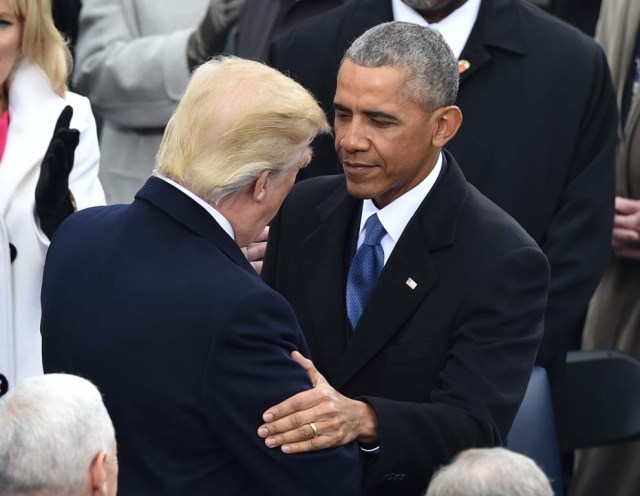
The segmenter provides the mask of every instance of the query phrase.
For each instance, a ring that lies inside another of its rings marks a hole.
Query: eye
[[[372,124],[376,127],[383,128],[391,127],[391,126],[395,124],[395,122],[387,120],[377,119],[371,119]]]
[[[336,112],[335,117],[337,120],[344,121],[350,119],[351,115],[349,113],[345,112]]]

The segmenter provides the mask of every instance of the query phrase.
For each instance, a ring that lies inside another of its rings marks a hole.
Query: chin
[[[372,199],[375,195],[372,189],[366,185],[356,183],[347,179],[346,184],[349,195],[357,199],[361,200],[368,199]]]

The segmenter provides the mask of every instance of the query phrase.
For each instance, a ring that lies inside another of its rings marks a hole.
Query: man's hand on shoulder
[[[313,389],[299,393],[281,403],[270,408],[263,414],[264,423],[258,430],[258,435],[265,439],[265,444],[271,448],[281,447],[284,453],[299,453],[319,450],[347,444],[353,441],[364,443],[374,443],[377,439],[377,419],[373,408],[365,402],[350,399],[337,392],[316,369],[311,361],[305,358],[299,352],[292,352],[292,358],[303,366],[312,381]]]

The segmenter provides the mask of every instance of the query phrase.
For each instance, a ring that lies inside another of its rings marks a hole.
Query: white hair
[[[115,441],[115,432],[99,391],[92,383],[80,377],[64,374],[49,374],[25,380],[0,399],[0,494],[20,493],[27,494],[58,492],[71,495],[86,481],[93,458],[103,451],[112,454]]]
[[[547,477],[534,461],[526,456],[501,448],[489,448],[485,449],[469,449],[459,454],[451,464],[440,469],[433,477],[429,486],[426,496],[553,496],[553,492]]]

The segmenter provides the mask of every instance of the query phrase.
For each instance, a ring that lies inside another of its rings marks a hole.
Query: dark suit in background
[[[468,181],[515,218],[541,247],[549,259],[551,270],[550,292],[545,321],[545,333],[536,361],[547,368],[558,389],[569,339],[581,329],[586,307],[608,260],[613,212],[613,157],[617,122],[615,101],[606,60],[601,50],[591,39],[536,7],[521,0],[483,0],[475,25],[460,58],[469,62],[470,68],[462,73],[457,103],[464,115],[464,122],[459,132],[447,146],[459,162]],[[299,25],[272,46],[271,61],[276,68],[291,75],[316,96],[332,120],[337,71],[342,55],[352,40],[374,25],[392,20],[391,1],[357,0]],[[315,158],[312,164],[300,174],[300,178],[342,172],[329,137],[321,137],[314,146]]]
[[[586,33],[588,36],[593,36],[595,32],[602,0],[552,0],[548,10],[555,15]]]
[[[262,282],[233,241],[200,205],[161,179],[151,178],[130,205],[91,209],[63,224],[49,252],[43,290],[43,347],[45,371],[73,373],[90,379],[100,388],[118,434],[120,465],[120,495],[196,495],[355,494],[361,474],[355,447],[321,452],[296,458],[266,448],[256,433],[262,411],[274,402],[311,386],[303,369],[290,359],[289,353],[297,348],[306,353],[306,346],[291,309],[281,297]]]
[[[73,54],[75,51],[75,45],[78,35],[79,16],[82,6],[81,0],[52,0],[52,13],[54,21],[56,27],[68,41],[69,47]]]
[[[349,0],[247,0],[239,17],[234,43],[234,54],[241,57],[266,61],[268,57],[269,46],[276,37],[303,20],[339,6]]]
[[[456,162],[446,153],[446,163],[437,182],[406,227],[383,270],[360,320],[350,339],[345,309],[346,276],[354,252],[362,202],[348,195],[344,176],[318,178],[296,184],[272,226],[262,277],[291,302],[307,339],[317,369],[344,395],[371,403],[377,415],[380,453],[372,456],[368,473],[369,495],[422,495],[433,471],[469,446],[492,446],[502,444],[524,393],[542,331],[549,268],[543,254],[527,234],[507,215],[466,182]],[[413,290],[407,283],[408,277],[418,284]]]

